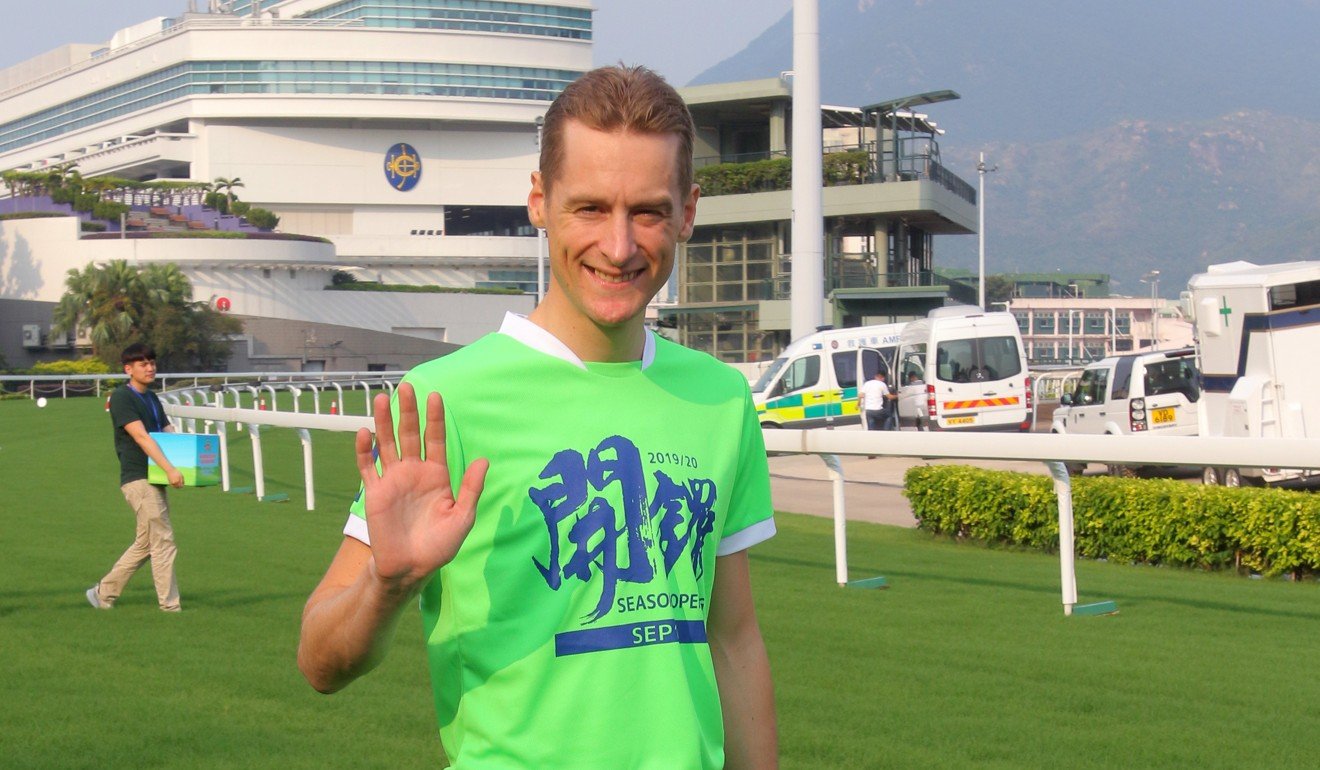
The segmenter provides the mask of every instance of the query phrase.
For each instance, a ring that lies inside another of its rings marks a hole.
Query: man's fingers
[[[411,384],[402,383],[397,390],[397,400],[399,412],[398,419],[398,446],[400,459],[415,459],[420,457],[421,443],[418,408],[415,391]]]
[[[356,461],[364,486],[369,486],[378,480],[378,476],[375,461],[372,433],[367,428],[362,428],[357,431],[355,439],[355,453]]]
[[[427,411],[425,431],[425,451],[427,461],[439,464],[444,471],[447,480],[447,465],[443,403],[441,396],[438,392],[433,392],[428,395],[427,402]]]
[[[484,484],[489,465],[488,459],[480,458],[473,461],[465,471],[455,503],[456,508],[469,518],[474,516],[479,498],[484,489]]]
[[[373,404],[376,444],[379,449],[379,457],[383,466],[391,464],[398,459],[398,455],[395,445],[393,421],[390,409],[389,397],[382,393],[375,397]]]

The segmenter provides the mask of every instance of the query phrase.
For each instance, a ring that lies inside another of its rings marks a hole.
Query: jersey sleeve
[[[749,390],[744,383],[743,412],[743,425],[739,449],[738,468],[724,528],[717,555],[724,556],[744,550],[775,535],[769,478],[768,463],[763,437]]]

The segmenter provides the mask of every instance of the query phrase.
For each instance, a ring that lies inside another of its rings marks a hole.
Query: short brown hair
[[[567,86],[553,102],[545,115],[541,141],[539,165],[544,189],[548,192],[563,163],[563,131],[568,120],[575,120],[590,128],[601,131],[627,131],[652,134],[675,134],[679,139],[678,164],[678,181],[682,195],[686,199],[693,180],[692,157],[695,130],[691,115],[681,97],[660,75],[643,66],[628,67],[620,64],[591,70]]]

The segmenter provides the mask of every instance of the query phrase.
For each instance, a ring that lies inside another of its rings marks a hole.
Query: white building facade
[[[236,0],[209,6],[228,13],[187,13],[175,19],[156,18],[119,31],[108,46],[69,45],[0,72],[0,169],[35,170],[74,161],[81,176],[111,175],[140,180],[241,178],[241,199],[279,214],[281,231],[328,237],[334,244],[338,261],[374,281],[535,288],[536,237],[524,214],[529,172],[536,166],[536,120],[565,85],[591,67],[591,5],[581,0],[502,2],[495,0],[285,0],[259,3]]]

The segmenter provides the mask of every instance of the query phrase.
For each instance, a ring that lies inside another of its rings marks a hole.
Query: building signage
[[[405,192],[414,188],[420,179],[422,168],[421,158],[415,148],[406,143],[397,143],[390,148],[385,156],[384,171],[388,183],[397,190]]]

